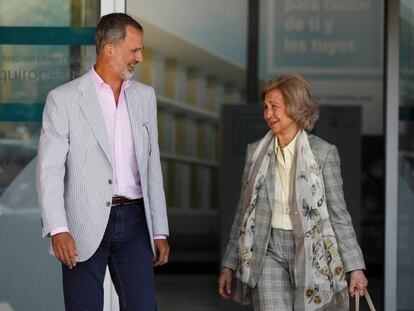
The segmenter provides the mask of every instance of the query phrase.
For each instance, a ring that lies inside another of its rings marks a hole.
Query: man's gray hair
[[[117,44],[124,40],[126,36],[126,26],[131,26],[143,33],[143,28],[138,22],[128,15],[123,13],[112,13],[102,17],[100,21],[97,26],[95,34],[96,50],[97,54],[99,55],[103,48],[105,44],[111,43],[112,44]]]

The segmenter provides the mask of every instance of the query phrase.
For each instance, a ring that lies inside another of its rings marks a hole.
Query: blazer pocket
[[[151,154],[151,143],[150,128],[149,123],[146,123],[142,126],[146,129],[145,130],[144,132],[147,134],[143,134],[147,136],[147,138],[148,144],[147,144],[149,149],[148,151],[149,157]]]

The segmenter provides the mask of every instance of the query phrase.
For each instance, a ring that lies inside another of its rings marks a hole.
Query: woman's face
[[[292,134],[296,133],[299,127],[296,121],[290,118],[287,113],[287,109],[281,90],[275,89],[270,91],[265,95],[264,104],[264,118],[270,129],[274,135],[283,135]]]

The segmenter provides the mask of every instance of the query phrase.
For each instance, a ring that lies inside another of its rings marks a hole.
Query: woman
[[[368,282],[364,275],[365,264],[344,199],[339,157],[336,147],[309,133],[319,117],[319,109],[312,98],[310,85],[299,75],[289,75],[268,81],[262,92],[264,103],[264,118],[270,130],[264,138],[248,146],[242,181],[241,196],[222,264],[218,284],[219,295],[227,299],[231,297],[231,282],[234,273],[238,284],[234,299],[242,303],[249,303],[252,299],[254,311],[307,310],[349,310],[348,291],[353,296],[357,291],[363,296]],[[349,288],[345,279],[346,272],[350,274]]]

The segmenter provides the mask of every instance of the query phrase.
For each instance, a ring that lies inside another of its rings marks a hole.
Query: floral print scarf
[[[243,204],[243,217],[240,229],[239,244],[239,265],[235,276],[243,283],[247,283],[250,277],[251,267],[251,262],[253,251],[253,245],[255,221],[256,204],[258,193],[264,182],[265,178],[271,158],[274,155],[273,148],[274,137],[270,130],[260,142],[252,157],[252,165],[249,174],[247,186],[246,186]]]

